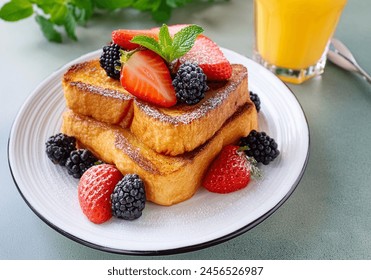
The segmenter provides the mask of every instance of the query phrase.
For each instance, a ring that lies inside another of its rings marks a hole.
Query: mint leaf
[[[162,0],[135,0],[137,1],[133,1],[133,8],[142,11],[156,11],[161,4]]]
[[[54,28],[54,24],[43,16],[37,15],[36,17],[36,21],[39,25],[44,35],[49,41],[54,42],[58,42],[58,43],[62,42],[62,38],[60,33]]]
[[[54,3],[54,5],[50,12],[50,21],[58,25],[63,25],[65,21],[68,11],[68,9],[65,3]]]
[[[11,21],[11,22],[20,20],[28,17],[32,15],[33,13],[33,7],[31,3],[29,1],[25,0],[13,0],[9,2],[5,4],[4,4],[0,10],[0,18],[6,21]]]
[[[192,0],[166,0],[166,4],[170,7],[173,8],[175,8],[183,6],[189,2],[192,2]]]
[[[171,52],[173,45],[173,41],[169,32],[168,27],[166,24],[163,24],[159,32],[159,40],[158,42],[160,46],[161,50],[161,52],[166,54]]]
[[[131,6],[132,5],[133,5],[134,0],[93,0],[93,1],[98,8],[113,10],[121,8],[126,8]]]
[[[203,32],[203,28],[197,25],[191,25],[182,29],[174,35],[173,42],[173,51],[171,55],[173,59],[180,57],[187,53],[193,46],[197,36]]]
[[[7,21],[17,21],[31,16],[35,13],[36,20],[40,26],[45,36],[50,40],[60,42],[62,38],[56,26],[64,27],[68,37],[72,39],[76,38],[75,30],[77,25],[83,25],[91,18],[95,12],[109,12],[113,10],[130,8],[143,12],[147,12],[151,13],[153,19],[158,22],[165,22],[169,20],[173,9],[183,6],[190,3],[204,2],[211,3],[221,2],[229,0],[136,0],[8,0],[0,9],[0,19]]]
[[[152,11],[152,18],[157,22],[166,22],[170,19],[171,15],[171,8],[167,3],[167,1],[162,1],[159,6],[153,8]]]
[[[71,0],[69,8],[70,7],[72,10],[72,12],[77,24],[81,24],[80,25],[84,24],[92,17],[94,9],[93,2],[94,1],[88,0]]]
[[[30,0],[35,4],[46,14],[50,14],[56,4],[60,4],[63,3],[63,0],[52,0],[54,1],[48,0]]]
[[[73,13],[72,9],[68,11],[66,16],[65,19],[64,26],[67,36],[71,39],[75,41],[77,41],[77,37],[75,33],[76,25],[76,21],[73,15]]]
[[[134,37],[130,42],[138,44],[143,46],[155,52],[161,56],[165,59],[166,59],[163,55],[162,50],[159,43],[153,38],[146,36],[142,35],[138,35]]]

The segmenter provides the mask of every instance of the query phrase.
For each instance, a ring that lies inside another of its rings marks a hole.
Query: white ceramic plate
[[[305,116],[295,96],[277,77],[255,62],[230,50],[222,49],[231,62],[244,64],[249,69],[249,89],[259,94],[262,104],[262,108],[259,114],[260,131],[265,131],[277,141],[281,154],[270,166],[262,166],[266,177],[260,182],[251,182],[248,187],[240,191],[227,195],[213,194],[201,188],[190,200],[170,207],[163,207],[148,202],[141,218],[131,222],[114,218],[101,225],[96,225],[88,221],[80,209],[77,197],[77,180],[69,176],[64,168],[51,164],[45,153],[45,142],[48,137],[59,132],[62,113],[65,107],[60,78],[70,65],[99,56],[100,51],[90,53],[72,62],[55,72],[39,85],[23,105],[14,122],[10,135],[8,149],[9,163],[14,180],[23,198],[30,207],[40,218],[57,231],[74,240],[91,247],[110,252],[133,254],[169,254],[199,249],[225,241],[247,231],[272,214],[291,194],[301,179],[307,163],[309,147],[309,131]]]

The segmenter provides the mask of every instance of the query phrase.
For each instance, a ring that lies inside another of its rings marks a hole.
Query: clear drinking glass
[[[273,72],[283,81],[292,83],[299,84],[312,77],[323,73],[326,62],[326,56],[329,42],[335,30],[343,9],[346,4],[346,0],[254,0],[255,34],[255,45],[253,59],[258,62]]]

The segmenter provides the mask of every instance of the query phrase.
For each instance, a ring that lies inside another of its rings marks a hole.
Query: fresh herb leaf
[[[29,1],[25,0],[13,0],[9,2],[5,4],[4,4],[0,10],[0,18],[6,21],[16,21],[29,17],[34,13],[32,4]]]
[[[167,24],[163,24],[159,32],[159,42],[149,36],[141,35],[135,36],[130,42],[135,43],[145,47],[155,52],[165,59],[169,63],[187,53],[193,46],[198,35],[202,33],[203,29],[197,25],[190,25],[182,29],[173,36],[173,39],[170,35]]]
[[[171,9],[167,9],[169,8],[166,9],[153,11],[152,13],[152,17],[154,21],[159,22],[166,22],[170,19],[171,15]]]
[[[162,1],[163,0],[135,0],[137,1],[133,1],[133,8],[142,11],[153,11],[157,10],[160,5]]]
[[[185,54],[192,48],[197,37],[200,34],[204,31],[202,27],[195,25],[191,25],[182,29],[177,33],[174,35],[173,42],[173,47],[174,51],[173,56],[177,58],[182,56]]]
[[[147,48],[157,53],[162,56],[162,51],[161,46],[160,46],[158,41],[157,41],[153,38],[147,36],[141,35],[137,35],[130,41],[133,43],[139,44],[146,48]]]
[[[161,1],[160,5],[152,9],[152,18],[157,22],[166,22],[170,19],[171,15],[172,8],[169,5],[168,7],[167,1]]]
[[[56,3],[50,12],[50,21],[55,24],[58,25],[62,25],[65,23],[68,10],[67,5],[64,3]]]
[[[112,10],[123,8],[127,8],[133,5],[134,0],[93,0],[94,4],[99,8],[103,9]]]
[[[42,31],[44,35],[49,41],[54,42],[58,42],[58,43],[62,42],[62,37],[60,33],[54,28],[54,24],[46,18],[42,16],[38,15],[37,14],[36,19],[37,23],[39,24]]]
[[[55,5],[57,5],[61,3],[61,1],[53,0],[54,1],[46,0],[37,0],[33,1],[38,7],[39,8],[46,14],[50,14],[53,9]]]
[[[77,41],[77,37],[75,33],[76,25],[76,21],[73,15],[73,12],[71,8],[67,13],[65,18],[64,25],[65,30],[68,37],[73,40],[76,41]]]
[[[168,26],[164,24],[160,29],[159,34],[159,39],[158,44],[160,45],[163,52],[167,53],[171,50],[173,42],[173,40],[169,32]]]
[[[76,23],[81,25],[86,23],[92,16],[94,11],[94,6],[92,1],[90,0],[71,0],[70,2],[70,6],[69,6],[72,10],[73,15],[76,21]]]

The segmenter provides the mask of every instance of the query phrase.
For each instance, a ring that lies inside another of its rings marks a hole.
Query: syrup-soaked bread
[[[97,59],[74,65],[66,72],[63,78],[63,87],[67,106],[76,113],[90,117],[103,122],[129,128],[134,135],[149,147],[158,153],[175,156],[193,150],[211,138],[220,128],[227,119],[233,115],[240,106],[250,101],[247,82],[247,69],[242,65],[236,64],[232,65],[233,71],[232,77],[228,81],[209,83],[210,90],[206,94],[205,98],[199,103],[191,106],[185,105],[177,105],[170,108],[161,108],[136,99],[121,86],[119,81],[109,78],[99,64]]]
[[[172,205],[190,198],[200,186],[205,172],[214,158],[221,150],[223,146],[237,142],[240,137],[245,136],[253,129],[257,129],[257,114],[254,105],[250,101],[239,107],[236,111],[209,140],[192,151],[176,156],[160,154],[151,149],[126,128],[101,122],[85,116],[77,114],[69,110],[64,113],[63,117],[62,132],[68,135],[76,137],[80,145],[91,150],[99,158],[105,162],[115,164],[123,174],[134,173],[138,174],[145,182],[147,200],[162,205]]]

